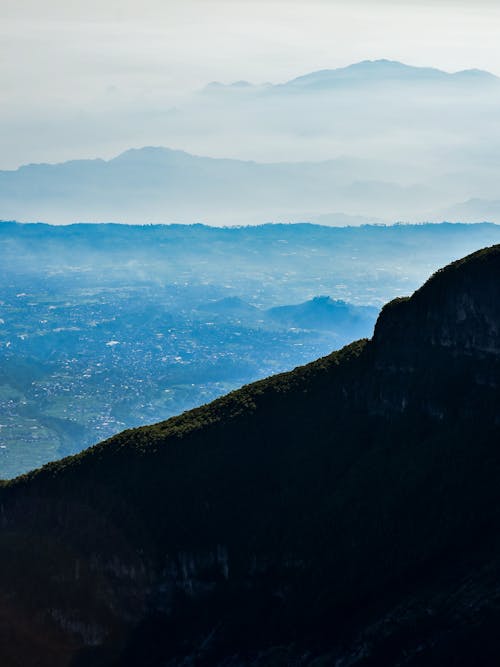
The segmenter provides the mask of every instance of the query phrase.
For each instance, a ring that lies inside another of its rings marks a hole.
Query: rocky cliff
[[[4,484],[0,489],[0,655],[3,666],[138,666],[337,665],[492,665],[500,662],[500,589],[500,246],[493,246],[442,269],[409,299],[398,299],[383,308],[372,341],[359,341],[315,363],[249,386],[207,405],[154,426],[127,431],[85,452]]]

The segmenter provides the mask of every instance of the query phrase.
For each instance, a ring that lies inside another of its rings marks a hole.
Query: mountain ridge
[[[437,180],[419,179],[414,172],[400,161],[378,161],[368,157],[349,156],[341,152],[335,157],[325,160],[259,161],[200,155],[161,146],[145,146],[128,149],[109,159],[96,158],[21,165],[17,169],[0,171],[0,215],[2,219],[45,220],[58,224],[86,221],[118,221],[135,224],[150,222],[190,223],[202,221],[222,225],[254,224],[269,220],[316,220],[338,224],[346,220],[361,224],[371,219],[390,221],[400,220],[417,221],[457,216],[464,207],[454,204],[456,198],[450,194],[461,182],[450,178],[442,188]],[[459,195],[470,194],[473,202],[481,203],[468,186]],[[493,222],[498,219],[497,211],[492,201]],[[471,214],[465,205],[464,214],[470,220]]]
[[[250,82],[234,82],[227,84],[212,82],[206,87],[210,89],[226,89],[238,92],[256,88],[267,91],[306,86],[322,85],[326,86],[349,82],[402,80],[413,81],[455,81],[475,79],[479,82],[498,82],[498,77],[489,71],[473,68],[448,72],[439,68],[409,65],[402,62],[383,58],[374,60],[364,60],[342,67],[321,69],[298,76],[281,83],[254,84]]]
[[[159,146],[128,149],[112,159],[75,160],[52,164],[41,163],[22,166],[13,171],[0,171],[0,215],[5,219],[44,219],[57,222],[118,220],[139,223],[146,221],[192,222],[206,220],[221,224],[240,224],[249,221],[242,218],[241,210],[255,222],[255,216],[287,218],[293,210],[302,212],[307,205],[321,213],[325,207],[319,201],[332,200],[325,213],[341,198],[351,198],[350,181],[346,174],[355,169],[359,177],[354,185],[358,197],[363,190],[365,181],[369,196],[392,193],[394,199],[421,196],[421,188],[380,181],[376,183],[374,168],[369,162],[345,157],[313,162],[304,161],[271,163],[201,156]],[[259,199],[254,197],[258,189]]]
[[[383,59],[378,60],[366,60],[342,68],[321,70],[295,78],[281,85],[288,87],[315,85],[326,86],[344,82],[348,83],[365,82],[384,83],[392,81],[400,81],[412,83],[427,82],[456,82],[466,78],[469,82],[473,77],[478,82],[485,82],[494,83],[498,82],[498,77],[487,71],[474,69],[458,71],[451,73],[435,68],[408,65],[400,62]]]
[[[495,480],[500,470],[498,406],[500,395],[500,372],[498,276],[500,272],[500,246],[492,246],[440,270],[412,297],[391,302],[381,312],[372,341],[360,341],[307,366],[248,386],[217,401],[154,426],[128,431],[78,455],[1,485],[2,519],[0,585],[9,636],[21,639],[23,665],[173,665],[191,662],[207,665],[287,665],[291,659],[301,664],[399,665],[403,655],[408,665],[466,664],[474,656],[485,664],[500,653],[500,646],[488,629],[500,619],[499,599],[492,584],[500,575],[499,515]],[[0,643],[5,665],[16,664],[8,646]]]

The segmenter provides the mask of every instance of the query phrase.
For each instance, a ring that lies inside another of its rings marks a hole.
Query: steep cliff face
[[[454,417],[455,410],[472,415],[486,410],[492,389],[498,388],[500,353],[500,250],[498,245],[455,262],[437,273],[410,298],[397,299],[384,307],[377,323],[371,345],[375,369],[379,374],[379,383],[383,392],[380,403],[375,399],[374,410],[381,409],[388,401],[390,410],[406,411],[412,407],[441,419]],[[490,419],[496,419],[497,406],[494,400],[490,407]]]
[[[457,261],[438,272],[410,298],[393,301],[383,309],[375,330],[374,344],[381,348],[389,348],[392,357],[394,345],[408,358],[415,358],[415,347],[430,346],[449,349],[455,356],[470,354],[476,357],[489,354],[500,355],[500,322],[499,275],[500,252],[499,246],[494,246]]]
[[[4,665],[70,666],[279,665],[370,665],[497,664],[500,657],[495,631],[500,622],[500,388],[500,246],[494,246],[443,269],[410,298],[393,302],[382,311],[372,341],[360,341],[313,364],[244,388],[213,403],[160,424],[123,433],[94,448],[0,487],[0,656]]]

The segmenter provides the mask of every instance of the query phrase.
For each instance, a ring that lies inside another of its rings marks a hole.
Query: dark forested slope
[[[212,403],[155,426],[128,431],[85,452],[5,484],[0,493],[2,529],[0,557],[0,654],[4,665],[121,665],[162,666],[187,665],[315,665],[494,665],[500,658],[500,485],[500,245],[459,260],[438,273],[410,298],[396,300],[383,308],[372,341],[361,341],[305,367],[246,387]]]

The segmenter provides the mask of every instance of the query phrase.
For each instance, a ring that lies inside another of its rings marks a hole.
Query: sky
[[[360,60],[385,58],[452,71],[478,67],[500,75],[500,4],[495,0],[455,1],[435,0],[201,0],[0,0],[0,169],[12,169],[24,163],[99,156],[108,157],[128,147],[140,145],[145,136],[141,129],[150,114],[163,113],[179,104],[183,95],[216,80],[224,82],[239,80],[280,82],[314,70],[343,66]],[[156,143],[164,143],[172,137],[161,136]]]

